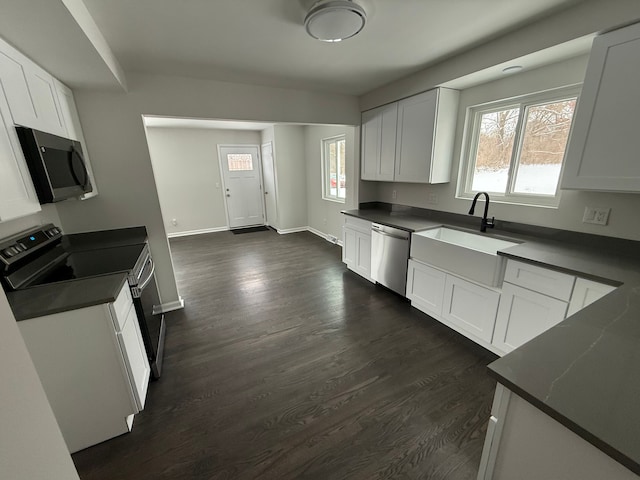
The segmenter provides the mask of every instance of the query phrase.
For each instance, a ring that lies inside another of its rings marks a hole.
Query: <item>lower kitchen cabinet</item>
[[[570,316],[594,302],[617,288],[613,286],[592,281],[581,278],[577,278],[575,284],[572,296],[569,305],[567,316]]]
[[[349,269],[360,275],[368,280],[374,282],[371,278],[371,222],[348,216],[344,216],[342,257],[342,261],[346,264]]]
[[[447,275],[445,285],[442,317],[458,331],[464,335],[473,339],[479,339],[484,342],[491,343],[500,297],[500,293],[452,275]]]
[[[442,314],[446,274],[442,271],[410,259],[408,263],[407,290],[406,295],[413,305],[420,310],[439,319]]]
[[[507,353],[532,339],[563,320],[567,314],[568,303],[537,292],[504,282],[502,289],[502,296],[496,321],[493,343],[496,347]]]
[[[113,303],[92,306],[20,321],[18,325],[70,453],[78,451],[130,431],[133,423],[133,416],[143,410],[150,373],[150,369],[128,285],[126,281],[121,291]]]
[[[639,477],[561,424],[503,386],[498,384],[493,403],[477,480],[538,480],[542,479],[591,480],[613,479],[620,480],[638,480]]]

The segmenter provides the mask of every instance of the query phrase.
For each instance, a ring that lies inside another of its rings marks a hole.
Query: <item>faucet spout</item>
[[[478,192],[474,197],[471,207],[469,211],[469,215],[473,215],[475,210],[476,203],[480,195],[484,195],[485,199],[484,213],[481,221],[481,225],[480,232],[486,232],[486,227],[494,228],[495,217],[492,217],[490,221],[487,217],[490,200],[489,196],[487,192]]]

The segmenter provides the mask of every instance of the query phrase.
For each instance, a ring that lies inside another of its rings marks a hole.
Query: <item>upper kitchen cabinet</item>
[[[14,128],[9,105],[3,93],[0,89],[0,216],[0,222],[32,214],[41,210],[40,206],[21,148],[15,127]]]
[[[594,40],[581,95],[575,116],[573,130],[567,151],[565,170],[563,175],[562,188],[569,189],[632,192],[640,192],[640,163],[637,158],[640,147],[640,138],[637,127],[640,98],[637,87],[640,83],[640,24],[636,24],[601,35]]]
[[[459,93],[454,90],[439,88],[362,113],[362,155],[361,178],[367,180],[425,183],[444,183],[449,182]]]
[[[13,123],[36,129],[60,136],[66,136],[67,132],[59,104],[53,77],[26,57],[5,42],[0,39],[0,80],[9,105]]]

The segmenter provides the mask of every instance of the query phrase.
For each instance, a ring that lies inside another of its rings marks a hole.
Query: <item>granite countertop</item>
[[[550,268],[620,287],[517,349],[488,365],[490,374],[511,390],[588,441],[635,473],[640,474],[640,336],[640,263],[637,246],[625,244],[618,248],[620,242],[614,239],[612,248],[536,237],[507,231],[503,233],[524,242],[499,252],[505,257]],[[419,217],[374,209],[363,209],[342,212],[349,215],[411,231],[418,231],[443,225],[468,226],[467,219],[450,215],[444,219]]]
[[[116,273],[37,286],[7,293],[7,298],[17,321],[22,321],[28,319],[95,305],[114,302],[127,279],[127,272]]]

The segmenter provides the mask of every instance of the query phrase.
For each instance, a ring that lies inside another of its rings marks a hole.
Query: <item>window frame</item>
[[[567,146],[569,145],[582,85],[581,83],[568,86],[493,101],[466,107],[465,122],[456,196],[459,199],[471,199],[479,192],[472,190],[473,176],[477,151],[481,118],[483,114],[518,107],[519,111],[508,173],[506,192],[502,194],[498,192],[489,192],[492,202],[534,206],[552,208],[557,208],[560,201],[561,191],[560,187],[565,165],[567,147],[565,150],[555,194],[551,195],[514,192],[517,169],[520,163],[520,157],[524,140],[524,126],[523,122],[528,111],[528,107],[565,100],[576,97],[576,104],[567,142]]]
[[[346,203],[346,134],[341,134],[321,139],[321,158],[322,180],[322,199],[339,203]],[[339,148],[336,149],[336,195],[331,195],[330,177],[331,173],[330,168],[330,158],[329,149],[331,144],[340,142],[341,141],[345,141],[345,158],[341,159],[339,157]],[[345,197],[343,198],[338,196],[340,177],[339,179],[340,161],[344,162],[345,176]]]

